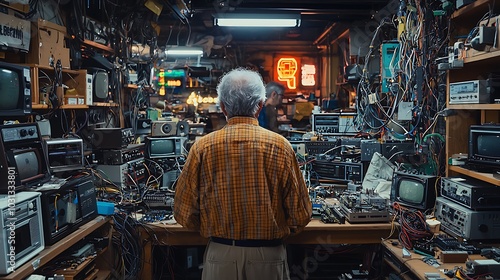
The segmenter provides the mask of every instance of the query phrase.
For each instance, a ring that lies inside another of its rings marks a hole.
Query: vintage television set
[[[84,159],[84,153],[83,140],[78,138],[54,138],[43,140],[45,156],[46,156],[49,169],[50,173],[84,169],[83,168],[85,164]]]
[[[47,160],[44,153],[42,144],[41,135],[37,123],[25,123],[21,124],[0,125],[0,178],[1,182],[8,182],[0,184],[0,193],[6,193],[14,184],[17,192],[18,191],[31,187],[40,185],[50,180],[50,173],[47,166]]]
[[[469,130],[469,144],[468,163],[480,169],[489,169],[491,172],[500,170],[500,149],[498,149],[498,144],[500,140],[500,124],[486,124],[482,125],[472,125]]]
[[[187,138],[188,137],[179,137],[175,136],[171,137],[149,137],[149,136],[145,138],[145,157],[151,159],[161,158],[178,157],[183,155],[184,148],[184,144]]]
[[[30,68],[26,66],[2,62],[0,62],[0,117],[22,116],[31,114],[32,110],[31,83]]]
[[[439,195],[437,177],[432,175],[415,174],[410,172],[396,171],[394,174],[391,187],[391,203],[395,202],[405,207],[422,211],[434,208],[436,197]]]
[[[92,88],[92,102],[109,102],[110,97],[109,92],[109,78],[108,73],[105,69],[90,67],[87,69],[87,73],[92,76],[87,79],[91,82]]]

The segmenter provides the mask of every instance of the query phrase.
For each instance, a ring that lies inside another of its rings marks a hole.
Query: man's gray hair
[[[255,116],[259,108],[259,102],[265,102],[265,88],[263,80],[260,74],[254,71],[242,68],[236,68],[225,74],[220,80],[217,89],[219,103],[224,104],[228,119],[235,116]]]
[[[271,97],[272,92],[275,92],[280,95],[283,95],[285,91],[285,89],[284,85],[274,81],[270,81],[266,86],[266,97],[269,98]]]

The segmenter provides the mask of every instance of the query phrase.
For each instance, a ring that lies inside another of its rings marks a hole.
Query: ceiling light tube
[[[174,48],[167,49],[165,52],[168,57],[168,55],[177,56],[201,56],[203,55],[203,51],[201,48],[185,47],[172,47]]]
[[[299,27],[301,22],[299,14],[223,14],[215,16],[214,21],[215,25],[219,26],[236,27]]]

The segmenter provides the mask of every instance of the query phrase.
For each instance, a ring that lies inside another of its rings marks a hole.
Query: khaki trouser
[[[205,252],[202,276],[202,280],[290,280],[286,256],[286,250],[285,245],[273,247],[242,247],[226,245],[213,242],[209,242]]]

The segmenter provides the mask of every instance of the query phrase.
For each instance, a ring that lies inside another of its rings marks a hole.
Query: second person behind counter
[[[263,108],[260,113],[258,117],[259,123],[260,126],[270,130],[277,133],[282,133],[279,129],[278,120],[277,107],[281,102],[285,91],[285,87],[281,84],[273,81],[266,84],[266,101]]]

